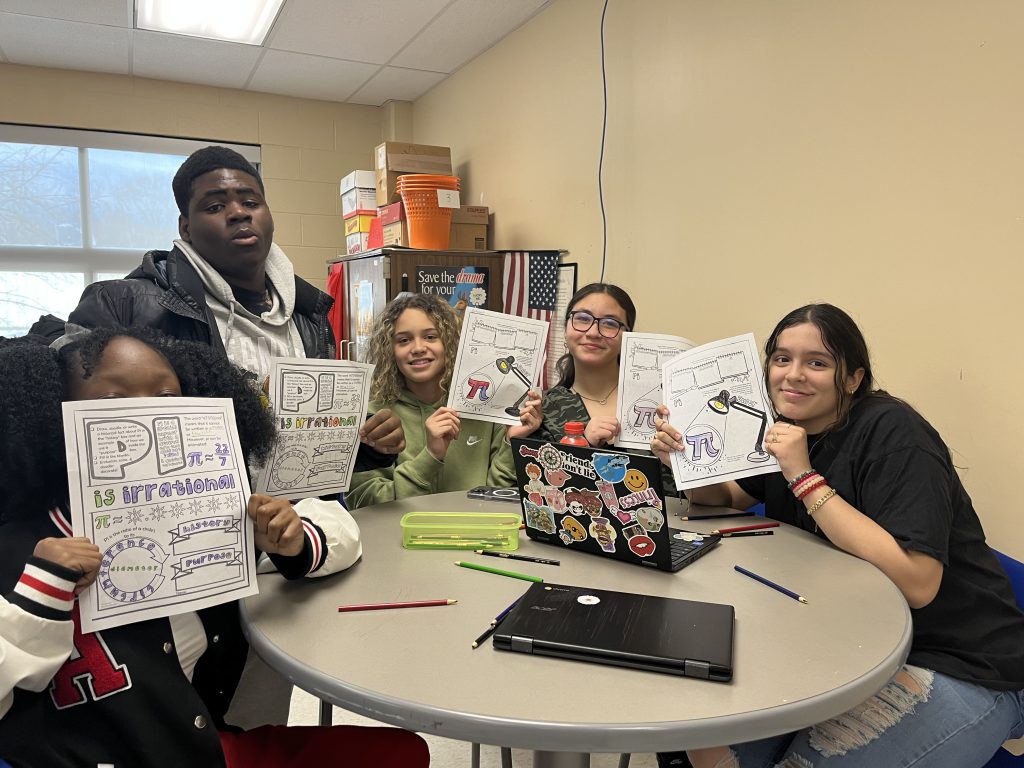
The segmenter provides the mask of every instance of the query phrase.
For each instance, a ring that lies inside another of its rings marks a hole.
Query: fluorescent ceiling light
[[[284,0],[136,0],[136,27],[140,29],[254,45],[262,45]]]

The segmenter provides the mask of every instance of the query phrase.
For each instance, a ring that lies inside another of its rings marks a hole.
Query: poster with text
[[[617,447],[648,449],[655,432],[656,408],[665,401],[662,394],[662,370],[665,364],[681,352],[692,348],[695,344],[686,338],[668,335],[631,332],[623,331],[622,336],[619,382],[617,392],[617,412],[620,425],[620,432],[614,443]]]
[[[288,358],[272,358],[269,397],[278,428],[278,439],[266,464],[260,471],[255,484],[257,492],[292,499],[333,494],[348,489],[359,444],[359,431],[365,420],[374,366],[357,362]]]
[[[230,399],[203,398],[139,398],[64,402],[63,411],[73,533],[93,540],[102,554],[99,576],[79,597],[83,633],[144,620],[194,611],[257,593],[252,524],[245,511],[250,491]]]
[[[679,354],[664,366],[662,387],[665,400],[670,409],[669,421],[682,435],[685,451],[672,453],[672,468],[677,488],[687,489],[719,482],[778,471],[778,462],[764,449],[764,436],[773,423],[773,411],[765,389],[758,350],[753,334],[748,333],[695,347]]]
[[[451,305],[461,321],[467,308],[486,308],[489,294],[489,271],[488,267],[466,266],[416,266],[416,276],[419,292],[423,294],[437,295]]]
[[[530,389],[537,387],[544,360],[544,351],[549,322],[478,309],[468,308],[464,317],[447,405],[463,416],[480,420],[512,425],[520,424],[519,411]]]

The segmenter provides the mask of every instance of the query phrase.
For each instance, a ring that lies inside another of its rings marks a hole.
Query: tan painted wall
[[[286,97],[139,78],[0,64],[0,122],[131,132],[262,145],[263,174],[276,225],[275,239],[293,260],[298,274],[324,289],[327,260],[344,251],[344,236],[337,182],[352,169],[372,167],[372,150],[382,137],[382,112],[379,108]],[[154,243],[152,247],[168,247],[170,243]]]
[[[783,0],[611,0],[607,23],[609,115],[604,180],[609,219],[607,278],[628,288],[640,307],[640,330],[683,334],[701,342],[750,330],[762,341],[781,314],[811,300],[843,305],[859,321],[872,348],[880,384],[914,404],[944,434],[993,544],[1024,560],[1024,542],[1015,490],[1024,459],[1024,357],[1019,336],[1024,324],[1024,193],[1024,103],[1021,99],[1023,5],[1015,0]],[[598,278],[601,236],[596,180],[600,133],[599,0],[557,0],[549,9],[414,103],[414,140],[451,145],[469,202],[492,206],[496,247],[567,247],[585,282]]]

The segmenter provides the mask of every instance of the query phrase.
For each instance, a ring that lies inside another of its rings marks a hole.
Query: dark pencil
[[[753,516],[755,512],[731,512],[733,513],[720,514],[698,515],[684,516],[679,519],[686,520],[697,520],[716,519],[738,517]]]
[[[520,600],[518,599],[501,611],[496,618],[492,620],[490,627],[473,642],[471,647],[475,649],[484,641],[493,634],[497,627],[517,604]]]
[[[472,649],[476,649],[482,643],[493,634],[497,627],[497,624],[492,623],[481,635],[474,640],[471,646]]]
[[[554,565],[560,565],[560,560],[542,558],[499,551],[492,551],[476,550],[475,553],[483,555],[536,563]]]
[[[730,533],[724,533],[720,534],[721,538],[755,536],[773,535],[775,531],[771,530],[757,530],[753,531],[746,531]]]
[[[734,568],[736,571],[753,579],[790,597],[802,603],[809,603],[806,599],[800,595],[776,583],[771,581],[764,577],[754,573],[736,564]]]

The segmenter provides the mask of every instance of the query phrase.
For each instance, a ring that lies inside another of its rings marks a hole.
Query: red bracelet
[[[820,477],[819,479],[808,487],[804,488],[797,496],[797,500],[801,500],[816,489],[826,484],[826,480]]]

